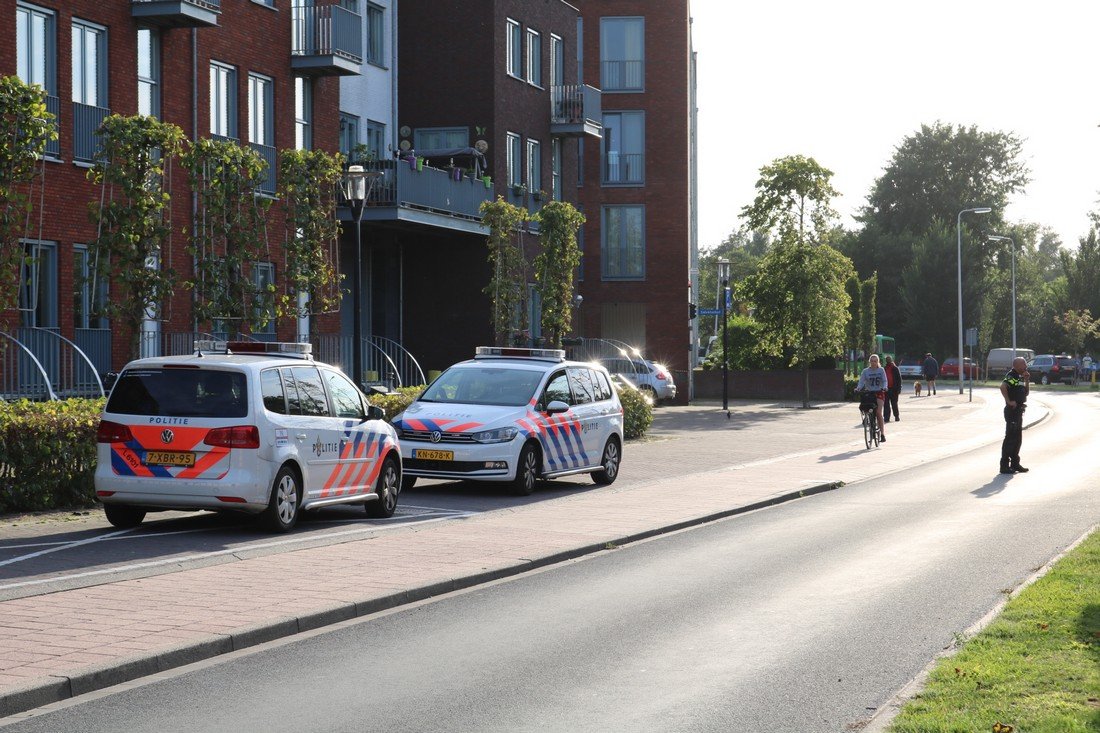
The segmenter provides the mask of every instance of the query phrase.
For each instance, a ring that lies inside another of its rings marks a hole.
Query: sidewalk
[[[898,471],[984,445],[998,444],[1003,434],[999,395],[989,389],[975,392],[974,401],[944,389],[936,398],[902,397],[902,422],[888,425],[888,444],[866,451],[854,404],[815,404],[815,408],[736,401],[728,415],[715,405],[659,408],[651,437],[626,444],[622,475],[655,477],[629,486],[618,484],[569,496],[344,543],[252,558],[231,563],[0,602],[0,717],[257,644],[652,536]],[[703,468],[686,476],[662,478],[661,467],[672,460]],[[1048,409],[1035,399],[1027,412],[1028,427],[1046,418]]]

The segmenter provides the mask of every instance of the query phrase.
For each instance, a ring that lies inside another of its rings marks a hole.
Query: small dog
[[[914,386],[915,396],[921,396],[922,386],[919,381],[915,381]]]

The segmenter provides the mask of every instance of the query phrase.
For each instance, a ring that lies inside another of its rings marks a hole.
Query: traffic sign
[[[716,316],[721,315],[721,309],[713,308],[699,308],[697,313],[701,316]]]

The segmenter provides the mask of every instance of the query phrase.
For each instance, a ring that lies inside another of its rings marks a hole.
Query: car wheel
[[[605,445],[601,459],[602,469],[592,473],[593,481],[598,485],[610,485],[616,480],[619,470],[621,462],[621,447],[616,435],[608,439]]]
[[[289,466],[283,466],[278,473],[274,481],[268,506],[261,515],[261,522],[266,529],[275,532],[287,532],[294,526],[298,519],[302,498],[302,489],[297,473]]]
[[[140,525],[146,515],[146,510],[131,506],[126,505],[104,504],[104,511],[107,519],[111,525],[120,528],[132,528]]]
[[[367,501],[364,506],[367,516],[373,518],[388,518],[393,516],[397,505],[399,491],[399,487],[402,483],[397,462],[393,457],[389,456],[385,460],[376,482],[375,493],[378,499]]]
[[[1041,377],[1039,382],[1043,385],[1049,385],[1050,381],[1048,375],[1044,373]]]
[[[526,443],[521,450],[518,461],[516,475],[511,484],[511,493],[518,496],[524,496],[529,495],[533,492],[539,469],[539,452],[533,443]]]
[[[403,492],[408,490],[412,488],[416,485],[418,477],[414,476],[402,475],[401,480],[401,491]]]

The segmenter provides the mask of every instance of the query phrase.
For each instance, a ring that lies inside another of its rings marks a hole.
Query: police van
[[[567,361],[563,350],[490,347],[477,347],[474,359],[455,364],[440,375],[405,411],[394,418],[400,440],[404,470],[403,487],[410,488],[419,477],[507,482],[515,495],[530,495],[537,481],[588,472],[598,485],[614,483],[620,468],[623,440],[623,410],[606,369],[597,364]]]
[[[197,342],[194,355],[138,359],[126,365],[111,390],[97,433],[96,495],[112,525],[129,528],[140,524],[149,510],[223,510],[256,514],[267,528],[283,533],[293,527],[302,511],[339,503],[361,503],[370,517],[391,517],[396,508],[401,476],[400,451],[395,430],[346,375],[334,367],[312,360],[310,344],[243,342]]]

